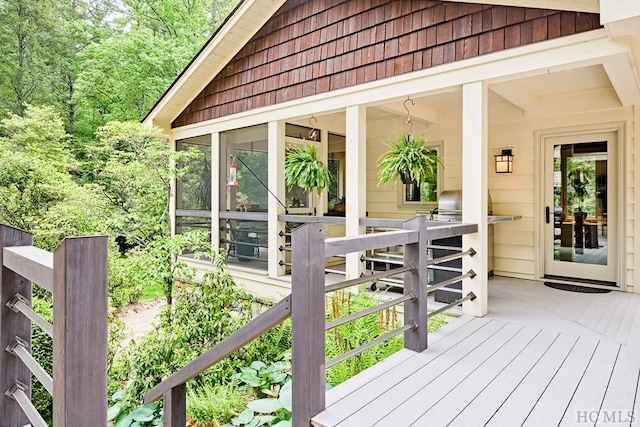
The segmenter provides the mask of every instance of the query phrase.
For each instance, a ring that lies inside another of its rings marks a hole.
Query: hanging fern
[[[393,143],[389,144],[389,151],[382,155],[378,160],[378,185],[386,185],[400,177],[401,174],[419,183],[423,182],[436,173],[438,165],[441,161],[437,154],[436,150],[425,145],[426,141],[423,135],[416,136],[412,136],[402,131],[400,131]]]
[[[328,167],[317,158],[317,153],[316,146],[311,144],[290,148],[287,152],[285,160],[285,181],[290,188],[297,185],[305,191],[310,193],[315,187],[319,193],[329,184],[330,178]]]

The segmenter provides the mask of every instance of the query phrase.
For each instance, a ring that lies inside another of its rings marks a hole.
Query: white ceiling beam
[[[492,91],[508,101],[525,112],[532,111],[538,108],[540,103],[538,96],[528,88],[518,81],[513,81],[503,82],[494,84],[489,87]]]
[[[410,101],[406,105],[409,110],[412,119],[427,122],[433,124],[440,123],[442,119],[441,113],[439,111],[420,104],[418,101],[413,106]],[[378,108],[384,111],[390,112],[404,117],[407,115],[407,111],[404,106],[405,106],[404,101],[397,101],[399,102],[394,102],[376,106]]]
[[[601,12],[598,0],[450,0],[455,2],[485,4],[489,4],[507,6],[523,7],[543,9],[560,10],[580,12],[597,13]],[[609,0],[616,2],[621,0]],[[627,0],[630,1],[637,1],[635,0]]]
[[[623,106],[640,105],[640,86],[638,77],[635,71],[630,58],[628,54],[620,54],[609,58],[603,63],[604,68]]]

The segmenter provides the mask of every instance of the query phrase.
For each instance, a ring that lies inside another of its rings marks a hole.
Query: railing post
[[[163,412],[164,426],[169,427],[184,427],[186,424],[186,384],[182,383],[163,394]]]
[[[325,236],[323,223],[316,222],[303,225],[292,232],[292,336],[293,425],[297,427],[310,425],[311,418],[325,409],[325,286],[324,279],[325,257]]]
[[[14,246],[30,246],[32,242],[32,235],[21,230],[4,225],[0,225],[0,239],[2,243],[0,250],[0,399],[0,416],[3,425],[12,426],[20,426],[29,424],[29,420],[18,405],[17,401],[5,394],[11,388],[17,383],[21,383],[25,388],[26,396],[31,396],[31,374],[27,366],[22,363],[19,358],[5,350],[18,337],[27,343],[27,348],[31,348],[31,322],[27,317],[13,311],[6,305],[9,300],[13,298],[15,294],[19,293],[27,299],[30,305],[31,299],[31,282],[27,280],[8,269],[4,268],[3,248]]]
[[[106,426],[107,412],[107,237],[66,238],[54,252],[54,274],[53,297],[54,312],[53,377],[54,398],[53,419],[55,426],[75,427],[98,426]]]
[[[404,337],[404,342],[405,348],[418,352],[424,351],[427,347],[427,239],[426,216],[420,215],[409,220],[404,223],[403,228],[407,230],[418,230],[419,239],[417,243],[405,245],[404,254],[404,265],[407,266],[411,265],[415,267],[415,272],[406,272],[404,276],[404,294],[413,293],[418,297],[414,300],[405,302],[404,311],[404,318],[405,324],[409,323],[413,321],[418,326],[413,330],[406,331]]]

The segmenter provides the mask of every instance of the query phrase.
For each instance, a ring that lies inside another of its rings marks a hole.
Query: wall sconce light
[[[512,149],[502,149],[501,154],[494,156],[495,160],[495,173],[513,173],[513,161],[514,157]]]

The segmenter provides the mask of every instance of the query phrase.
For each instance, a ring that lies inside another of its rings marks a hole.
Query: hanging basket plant
[[[316,146],[312,144],[305,144],[305,145],[293,147],[287,150],[285,161],[285,182],[290,188],[296,185],[305,191],[310,193],[315,188],[319,194],[329,183],[330,179],[330,174],[327,165],[322,162],[318,159]]]
[[[436,150],[427,146],[424,135],[413,136],[401,130],[389,145],[389,150],[378,159],[378,186],[383,186],[395,181],[399,178],[406,184],[413,182],[420,183],[426,181],[428,177],[432,176],[437,172],[437,168],[441,161],[437,154]]]

